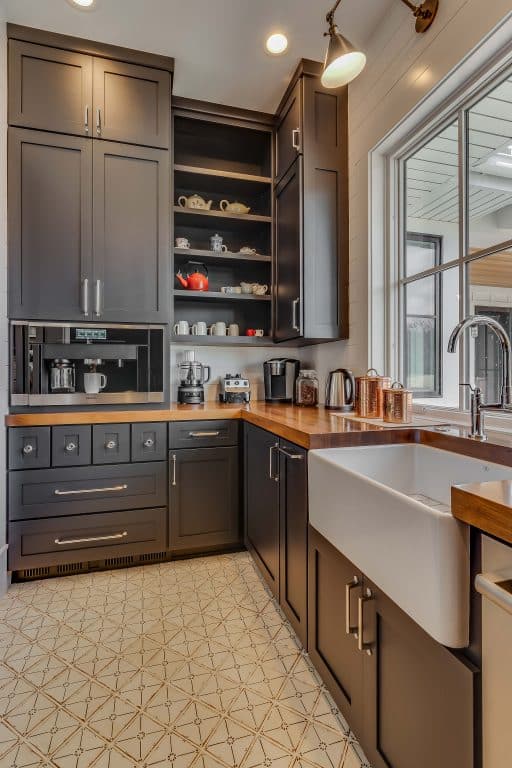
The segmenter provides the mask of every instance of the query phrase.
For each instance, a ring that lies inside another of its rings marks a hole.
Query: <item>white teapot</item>
[[[206,210],[210,210],[212,205],[213,200],[206,201],[200,195],[194,194],[187,198],[187,197],[183,195],[178,198],[178,203],[180,207],[194,209]]]

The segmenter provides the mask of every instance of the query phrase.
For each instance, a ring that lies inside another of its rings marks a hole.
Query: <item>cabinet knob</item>
[[[70,453],[76,450],[77,445],[73,442],[69,442],[65,447],[65,450]]]
[[[117,446],[117,445],[116,441],[112,440],[109,440],[106,444],[106,449],[111,450],[115,449]]]
[[[34,450],[34,446],[31,444],[26,444],[23,448],[23,453],[26,455],[30,455]]]
[[[147,438],[144,442],[144,447],[149,448],[153,447],[154,445],[154,439],[152,438]]]

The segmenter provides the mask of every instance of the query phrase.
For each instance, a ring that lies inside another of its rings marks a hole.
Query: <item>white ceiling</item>
[[[326,30],[325,15],[333,0],[319,2],[315,0],[96,0],[96,9],[88,12],[73,9],[66,0],[2,0],[7,21],[176,57],[175,93],[189,97],[271,112],[275,110],[289,78],[300,57],[323,60],[326,44],[322,34]],[[364,45],[390,5],[398,0],[345,0],[337,11],[336,19],[345,35],[354,42]],[[277,30],[285,32],[291,41],[287,53],[280,57],[271,57],[264,52],[264,41],[269,34]],[[410,13],[404,5],[404,14]]]

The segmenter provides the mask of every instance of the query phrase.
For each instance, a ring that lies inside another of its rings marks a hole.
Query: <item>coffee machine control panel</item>
[[[246,403],[250,402],[250,385],[249,380],[241,376],[241,374],[227,374],[221,379],[220,384],[219,401],[222,403]]]

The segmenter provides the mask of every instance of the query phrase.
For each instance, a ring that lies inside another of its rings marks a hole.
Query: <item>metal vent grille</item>
[[[104,563],[106,568],[115,567],[122,567],[127,566],[133,564],[134,560],[134,556],[123,556],[125,557],[120,557],[105,559]]]
[[[50,567],[41,567],[37,568],[27,569],[19,572],[20,577],[25,579],[29,579],[42,578],[50,575]]]
[[[157,553],[149,553],[140,555],[139,562],[151,562],[166,559],[168,555],[166,552],[161,552]]]
[[[59,575],[64,575],[78,573],[83,571],[87,569],[90,563],[72,563],[70,564],[56,565],[56,573]]]

